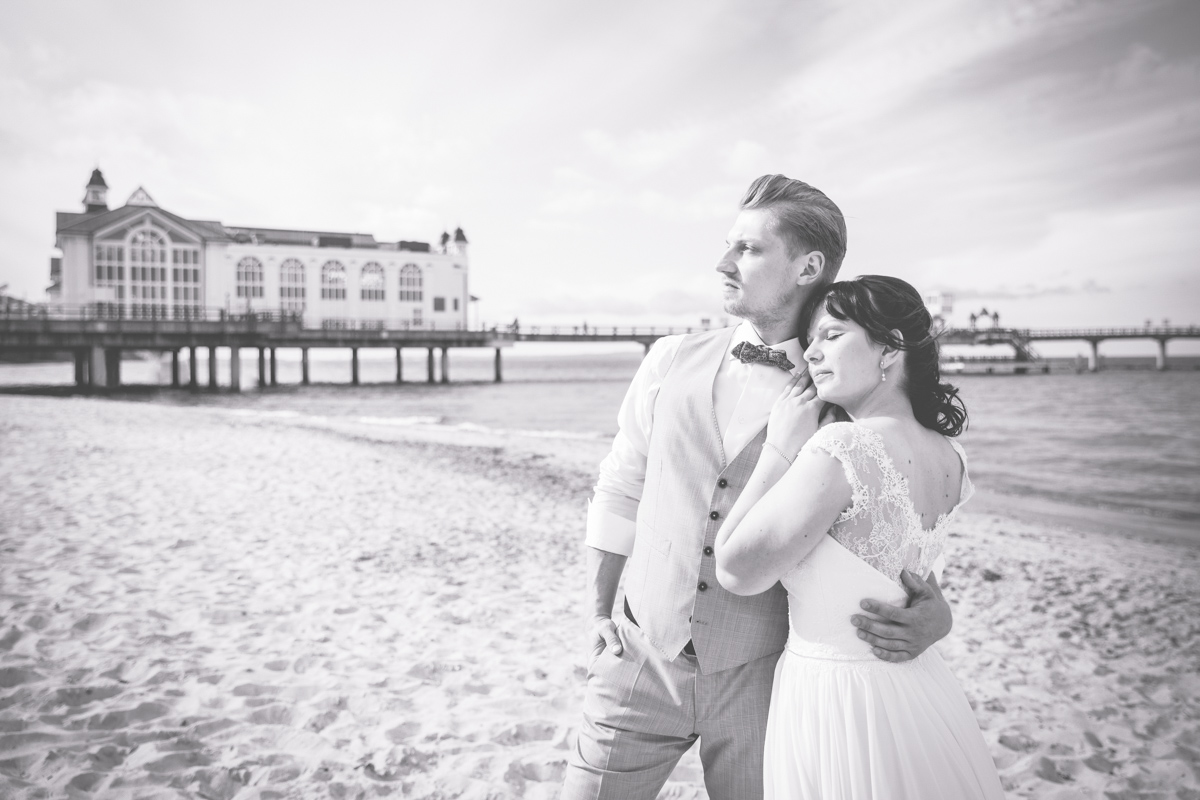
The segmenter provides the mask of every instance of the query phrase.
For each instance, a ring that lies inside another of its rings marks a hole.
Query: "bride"
[[[764,454],[716,540],[717,576],[724,587],[739,595],[758,594],[781,580],[789,595],[790,631],[787,647],[776,668],[765,744],[765,797],[794,799],[937,798],[1003,798],[1000,781],[966,697],[936,651],[930,649],[911,661],[895,663],[877,659],[866,633],[847,624],[864,596],[899,605],[905,604],[904,571],[926,577],[942,552],[950,519],[973,492],[962,449],[953,438],[964,430],[967,414],[953,387],[940,382],[937,342],[931,335],[931,318],[915,289],[900,279],[864,275],[856,280],[833,283],[816,293],[806,305],[808,379],[799,379],[777,400],[770,417]]]

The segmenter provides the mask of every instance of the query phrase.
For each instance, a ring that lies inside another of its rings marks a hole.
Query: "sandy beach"
[[[608,442],[403,427],[291,414],[94,399],[0,396],[0,798],[22,798],[554,798],[573,739],[584,689],[583,548],[584,504]],[[970,698],[1010,797],[1200,799],[1200,545],[1164,536],[1121,535],[1088,522],[1046,524],[993,502],[963,516],[952,535],[945,586],[955,608],[956,628],[940,648]],[[695,753],[679,765],[661,797],[706,798]]]

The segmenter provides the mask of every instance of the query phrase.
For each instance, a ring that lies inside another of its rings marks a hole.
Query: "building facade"
[[[445,232],[436,247],[424,242],[380,242],[368,234],[226,226],[216,221],[186,219],[160,208],[145,190],[139,187],[121,208],[109,209],[105,179],[97,168],[87,185],[83,212],[57,212],[56,245],[63,255],[52,260],[51,304],[71,308],[81,307],[96,315],[138,319],[210,318],[225,313],[286,311],[301,314],[306,327],[462,329],[468,328],[469,282],[468,242],[460,227],[453,236]]]

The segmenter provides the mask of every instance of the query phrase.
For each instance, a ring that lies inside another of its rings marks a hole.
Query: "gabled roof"
[[[144,188],[139,186],[131,195],[126,202],[126,206],[159,207],[158,205]]]
[[[138,206],[125,205],[121,208],[108,211],[83,214],[74,214],[67,212],[57,212],[57,234],[88,235],[115,226],[144,214],[160,215],[174,224],[203,240],[226,240],[230,238],[219,222],[188,220],[158,207]]]

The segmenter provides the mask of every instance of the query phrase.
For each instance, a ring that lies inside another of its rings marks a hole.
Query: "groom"
[[[620,429],[602,466],[587,522],[588,599],[594,635],[582,724],[561,794],[562,800],[655,798],[681,756],[699,739],[706,787],[711,800],[748,800],[762,796],[763,747],[774,669],[789,632],[786,593],[779,584],[758,596],[740,597],[725,591],[716,579],[712,545],[723,520],[747,482],[759,457],[773,401],[804,368],[799,312],[812,290],[835,279],[846,249],[846,226],[839,208],[818,189],[778,174],[757,178],[747,190],[720,263],[725,311],[746,321],[734,328],[660,339],[641,364],[619,412]],[[950,611],[935,582],[905,577],[911,600],[905,609],[865,600],[862,607],[876,615],[851,618],[878,657],[891,661],[911,660],[950,631]],[[621,574],[625,571],[623,620],[615,623],[612,616]]]

